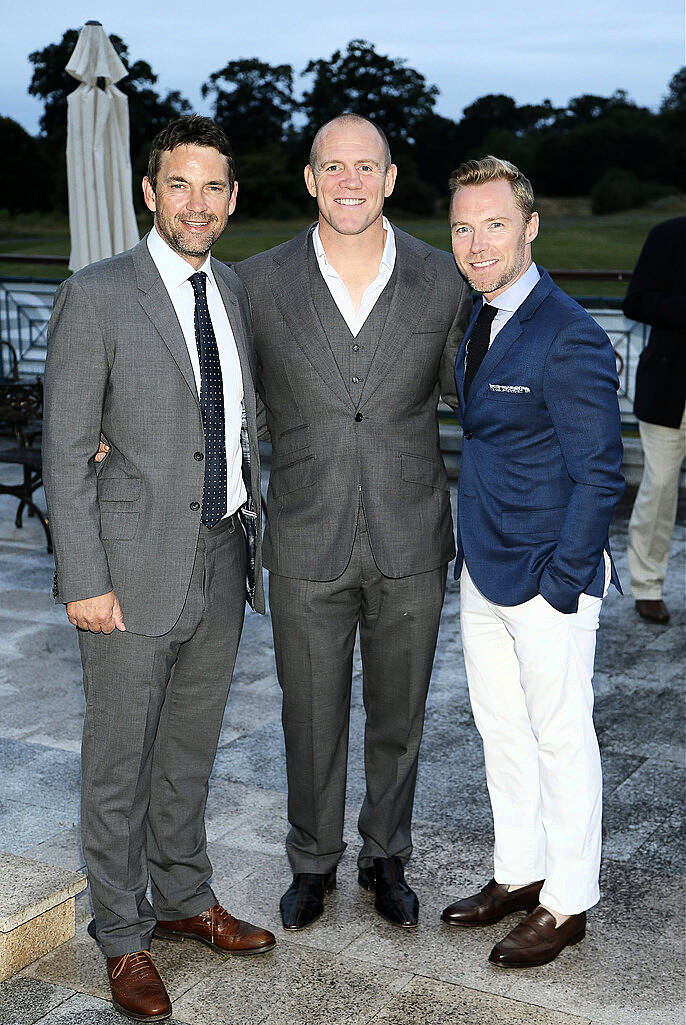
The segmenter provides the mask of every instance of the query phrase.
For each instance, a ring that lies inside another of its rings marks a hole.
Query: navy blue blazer
[[[458,494],[456,576],[465,560],[475,585],[486,598],[505,607],[523,603],[539,593],[562,613],[576,612],[581,592],[601,597],[604,587],[603,548],[609,552],[608,531],[615,506],[625,487],[620,468],[623,451],[617,395],[618,381],[613,350],[607,335],[581,306],[559,289],[541,267],[541,279],[493,341],[464,402],[464,350],[482,303],[477,303],[456,358],[455,373],[459,416],[464,432]],[[614,564],[611,581],[621,590]]]

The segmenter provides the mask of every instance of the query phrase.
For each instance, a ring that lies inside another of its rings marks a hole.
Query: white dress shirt
[[[496,307],[498,311],[491,325],[489,348],[499,332],[514,314],[528,296],[540,279],[540,274],[535,263],[532,262],[523,275],[489,303],[484,296],[484,304]]]
[[[351,297],[341,277],[328,261],[319,235],[319,224],[315,228],[312,236],[315,254],[323,277],[340,312],[354,337],[358,335],[378,299],[393,273],[396,255],[396,248],[393,227],[384,215],[383,226],[386,233],[386,240],[377,276],[365,290],[360,304],[359,311],[355,311]]]
[[[246,502],[247,495],[242,475],[242,452],[240,440],[242,413],[243,387],[241,368],[234,336],[223,301],[211,269],[210,254],[200,269],[207,275],[206,288],[208,306],[217,344],[222,374],[224,403],[227,471],[227,516],[232,514]],[[194,322],[195,298],[189,278],[195,272],[189,263],[172,249],[153,227],[148,236],[147,243],[150,254],[160,274],[176,312],[186,343],[195,379],[198,397],[202,386]]]

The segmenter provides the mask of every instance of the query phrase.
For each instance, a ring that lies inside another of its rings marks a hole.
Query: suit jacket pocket
[[[279,497],[311,485],[314,474],[314,457],[311,453],[274,468],[273,467],[271,479],[275,494]]]
[[[443,464],[423,457],[401,453],[401,475],[403,480],[438,489],[448,490],[449,486],[446,473]]]
[[[133,502],[139,500],[141,493],[141,480],[133,477],[100,477],[97,483],[98,498],[100,502]]]
[[[566,507],[558,507],[543,509],[524,509],[501,513],[501,527],[503,533],[513,533],[530,536],[543,540],[555,539],[559,536],[566,511]]]
[[[105,540],[129,540],[135,536],[139,518],[138,511],[118,510],[101,510],[101,524],[100,537]]]

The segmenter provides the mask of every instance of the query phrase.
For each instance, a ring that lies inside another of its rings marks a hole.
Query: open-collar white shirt
[[[489,303],[484,296],[484,304],[496,307],[498,311],[491,325],[489,348],[496,336],[523,303],[540,279],[540,274],[535,263],[532,262],[523,275]]]
[[[365,290],[358,311],[356,311],[349,293],[342,279],[333,266],[329,263],[321,241],[318,224],[313,228],[312,239],[315,253],[321,273],[341,314],[353,336],[357,336],[394,271],[396,255],[396,245],[393,229],[387,218],[383,216],[383,227],[386,233],[386,239],[377,276]]]
[[[209,253],[200,270],[207,274],[206,291],[209,311],[216,339],[222,374],[224,402],[227,470],[227,516],[233,513],[245,503],[247,496],[242,474],[242,452],[240,439],[242,415],[243,385],[241,368],[234,336],[224,304],[211,267],[211,261]],[[171,248],[153,226],[147,238],[148,249],[172,302],[184,336],[194,374],[198,397],[201,389],[201,376],[194,321],[195,297],[189,278],[195,272],[189,263]]]

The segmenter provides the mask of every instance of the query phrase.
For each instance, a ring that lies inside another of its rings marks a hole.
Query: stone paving
[[[601,904],[589,915],[588,938],[543,968],[512,972],[493,969],[485,958],[509,925],[459,931],[440,925],[439,912],[445,904],[481,886],[491,875],[492,825],[485,785],[481,746],[469,710],[457,615],[459,587],[450,579],[428,707],[415,809],[415,853],[406,874],[421,898],[420,929],[408,935],[382,922],[356,881],[356,815],[363,794],[362,747],[363,714],[358,661],[354,679],[346,839],[350,847],[339,868],[339,888],[328,898],[326,915],[307,931],[286,936],[279,926],[278,897],[291,879],[282,844],[286,830],[285,765],[269,620],[248,615],[209,794],[207,825],[217,894],[233,913],[274,929],[279,941],[275,951],[258,958],[221,958],[200,944],[154,942],[153,950],[174,1002],[174,1022],[192,1025],[509,1025],[677,1025],[684,1020],[683,656],[684,652],[686,541],[682,515],[675,535],[665,598],[674,615],[668,628],[646,624],[635,615],[632,601],[611,590],[602,613],[596,664],[596,719],[605,772],[605,837]],[[0,849],[71,870],[83,865],[79,842],[79,748],[83,702],[76,638],[63,613],[48,597],[52,571],[39,526],[29,519],[22,531],[13,527],[14,501],[0,498]],[[89,910],[86,894],[77,899],[77,936],[0,986],[0,1025],[123,1022],[111,1006],[102,956],[86,932]],[[628,505],[625,501],[612,532],[621,577],[628,579],[625,555]]]

